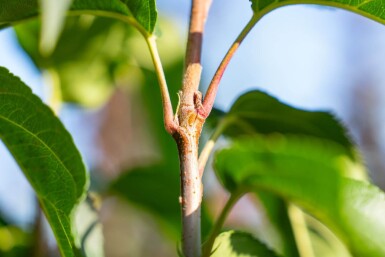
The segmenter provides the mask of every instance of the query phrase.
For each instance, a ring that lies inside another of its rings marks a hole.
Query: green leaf
[[[130,23],[136,27],[144,34],[152,34],[154,30],[157,18],[156,4],[155,0],[101,0],[97,1],[91,0],[74,0],[69,10],[76,14],[90,14],[116,18]],[[0,26],[8,26],[16,22],[19,22],[29,18],[36,17],[39,13],[38,4],[36,0],[0,0]]]
[[[122,0],[129,9],[138,22],[149,32],[153,32],[154,30],[157,18],[156,1],[154,0]]]
[[[371,256],[376,257],[385,256],[385,193],[378,188],[364,181],[358,181],[350,179],[344,179],[342,182],[339,194],[339,208],[340,206],[339,220],[346,231],[346,235],[349,239],[350,247],[353,248],[353,253],[359,256]]]
[[[224,115],[226,126],[224,134],[232,138],[236,138],[245,135],[277,133],[286,134],[304,135],[333,141],[343,146],[348,149],[352,158],[356,156],[354,146],[348,135],[347,131],[341,123],[331,114],[327,112],[313,111],[307,111],[295,108],[285,104],[273,97],[261,91],[255,90],[246,93],[239,97],[232,106],[229,112]]]
[[[72,229],[72,222],[73,210],[82,197],[86,189],[87,178],[82,159],[70,135],[59,120],[53,113],[37,96],[33,95],[30,89],[16,77],[8,72],[5,68],[0,68],[0,137],[15,159],[34,189],[46,216],[52,228],[63,256],[78,256]]]
[[[37,0],[0,0],[0,27],[9,26],[13,23],[28,19],[28,18],[35,17],[38,13],[38,5]]]
[[[104,11],[109,12],[112,14],[119,14],[125,16],[133,16],[136,20],[139,25],[147,32],[151,34],[154,30],[157,18],[156,4],[155,0],[105,0],[101,1],[87,0],[74,0],[71,10],[80,11]]]
[[[249,0],[252,4],[252,9],[256,15],[262,16],[267,13],[280,7],[289,5],[300,4],[307,4],[322,5],[344,9],[364,16],[381,23],[385,23],[385,19],[384,4],[382,0],[359,0],[355,1],[345,0],[312,0],[308,1],[300,0],[277,0],[279,1],[271,0]]]
[[[179,236],[181,227],[180,224],[180,206],[178,200],[179,195],[180,195],[178,171],[172,166],[162,165],[160,166],[155,166],[133,169],[118,179],[111,185],[112,190],[138,206],[144,207],[148,211],[157,217],[159,217],[166,230],[171,235],[177,239]],[[169,171],[175,171],[176,175]]]
[[[347,245],[355,256],[365,256],[378,257],[385,256],[385,246],[384,242],[385,234],[385,194],[378,189],[363,182],[357,181],[343,177],[344,169],[349,168],[349,161],[344,148],[330,142],[307,138],[286,138],[279,135],[265,139],[259,138],[249,138],[236,142],[231,148],[220,151],[216,156],[215,167],[222,184],[230,191],[241,190],[248,192],[259,190],[265,190],[291,201],[304,208],[332,229]]]
[[[67,21],[54,52],[49,56],[42,55],[38,47],[38,37],[40,29],[40,25],[38,21],[29,22],[15,27],[16,33],[20,44],[36,65],[41,71],[49,74],[56,87],[61,88],[62,101],[77,103],[89,107],[101,106],[109,97],[114,88],[115,83],[114,78],[114,74],[121,66],[126,65],[132,58],[129,51],[122,51],[126,47],[126,41],[140,36],[135,33],[136,37],[132,36],[133,32],[132,28],[114,20],[105,18],[96,18],[89,16],[83,16],[81,17],[70,17]]]
[[[241,257],[277,257],[278,255],[276,254],[265,245],[248,233],[232,231],[228,231],[220,234],[216,239],[214,243],[213,252],[212,257]]]

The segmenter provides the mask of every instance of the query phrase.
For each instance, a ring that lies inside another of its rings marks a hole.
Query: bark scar
[[[194,106],[197,113],[200,117],[204,119],[208,116],[206,111],[202,103],[202,93],[200,91],[196,91],[195,93],[194,91],[194,99],[193,97],[194,102]]]

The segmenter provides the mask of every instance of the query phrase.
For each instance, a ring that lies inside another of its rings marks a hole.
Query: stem
[[[199,84],[201,77],[202,66],[201,65],[201,57],[203,37],[204,27],[207,16],[209,9],[212,0],[192,0],[191,12],[189,30],[186,52],[185,61],[185,68],[183,84],[182,89],[183,94],[181,96],[181,107],[186,106],[191,107],[194,100],[194,95],[198,90]]]
[[[230,122],[229,120],[225,118],[226,119],[222,119],[216,128],[214,132],[206,143],[201,152],[199,156],[198,163],[199,170],[200,176],[201,177],[203,176],[204,170],[207,163],[209,157],[214,147],[217,140],[222,133]]]
[[[298,250],[301,257],[315,257],[314,251],[312,245],[310,237],[305,218],[303,211],[294,205],[290,203],[288,205],[288,210],[289,218],[291,222],[294,234],[295,240],[296,241]]]
[[[149,48],[150,52],[154,65],[156,73],[158,78],[162,101],[163,111],[164,125],[167,132],[171,135],[175,133],[177,129],[177,125],[174,119],[173,110],[171,101],[168,90],[167,84],[164,73],[162,65],[157,48],[156,41],[154,36],[147,36],[145,38]]]
[[[215,100],[219,84],[224,73],[230,61],[242,42],[255,25],[260,19],[264,15],[261,13],[254,13],[251,19],[244,28],[231,46],[223,59],[214,75],[206,93],[203,104],[204,116],[207,117],[211,111]]]
[[[203,257],[209,257],[211,254],[212,248],[216,238],[218,235],[228,215],[235,204],[244,194],[239,192],[235,193],[232,193],[230,197],[226,203],[222,211],[210,233],[208,240],[205,242],[203,252]]]
[[[199,176],[198,163],[198,146],[196,137],[199,136],[199,133],[195,134],[184,133],[182,132],[178,137],[177,141],[179,153],[181,177],[181,196],[180,200],[182,209],[182,249],[185,257],[201,257],[201,236],[200,221],[201,209],[202,193],[203,187]]]
[[[198,144],[203,124],[205,120],[199,113],[199,109],[202,108],[201,99],[201,95],[198,91],[199,84],[201,77],[201,52],[204,26],[210,5],[212,0],[192,0],[189,32],[187,45],[185,70],[183,80],[182,90],[179,94],[180,100],[177,112],[177,131],[173,135],[178,147],[180,164],[181,184],[181,196],[180,200],[182,213],[182,248],[184,257],[201,257],[201,223],[200,210],[203,189],[199,172],[198,163]]]

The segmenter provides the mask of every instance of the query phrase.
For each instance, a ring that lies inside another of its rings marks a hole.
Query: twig
[[[222,211],[215,224],[210,233],[208,240],[205,242],[203,252],[203,257],[209,257],[211,254],[212,248],[216,238],[218,235],[228,215],[235,204],[244,194],[240,192],[235,192],[237,193],[232,193],[230,197],[227,201]]]
[[[207,117],[211,111],[215,100],[219,84],[224,73],[230,61],[242,42],[245,38],[262,16],[259,12],[258,14],[255,13],[236,39],[229,49],[218,68],[212,79],[204,98],[203,105],[203,109],[202,116]]]
[[[154,65],[156,73],[158,78],[161,94],[163,108],[163,112],[164,124],[166,131],[171,135],[175,133],[178,127],[174,119],[173,110],[171,101],[162,65],[157,48],[155,37],[151,35],[146,37],[145,38],[149,48]]]
[[[184,79],[182,89],[183,94],[181,100],[181,105],[192,106],[194,95],[198,90],[199,84],[201,77],[201,72],[202,68],[201,63],[201,57],[203,37],[204,27],[205,23],[212,0],[192,0],[191,12],[190,21],[189,32],[186,51],[185,62],[185,66]]]
[[[229,119],[224,118],[226,119],[222,119],[216,128],[214,132],[206,143],[201,152],[199,156],[198,162],[200,177],[202,177],[206,165],[209,157],[214,147],[217,140],[222,133],[230,122]]]

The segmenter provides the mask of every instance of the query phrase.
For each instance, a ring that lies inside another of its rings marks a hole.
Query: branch
[[[154,65],[156,73],[158,78],[161,94],[163,110],[164,125],[167,132],[172,135],[176,132],[178,126],[174,119],[173,110],[171,101],[168,90],[167,84],[159,55],[156,44],[155,37],[151,35],[146,37],[145,38],[149,48]]]
[[[219,84],[224,73],[230,61],[242,42],[255,25],[263,15],[259,13],[257,15],[255,12],[251,19],[244,28],[229,49],[218,68],[209,86],[204,98],[203,107],[203,112],[200,114],[204,117],[207,117],[211,111],[215,100]]]
[[[230,120],[225,118],[226,119],[222,119],[216,128],[214,132],[206,143],[201,152],[199,156],[198,163],[200,177],[202,178],[205,167],[207,163],[209,157],[214,147],[217,140],[226,128],[231,121]]]
[[[202,67],[201,64],[201,57],[203,37],[204,27],[212,0],[194,0],[192,1],[190,22],[188,39],[187,44],[185,60],[185,66],[184,79],[182,89],[183,94],[181,97],[181,106],[186,106],[194,107],[193,103],[194,101],[194,95],[198,90],[201,74]]]
[[[212,248],[214,244],[216,238],[221,230],[228,215],[235,204],[244,194],[243,192],[235,192],[230,195],[230,197],[227,201],[222,211],[210,233],[208,240],[205,243],[203,249],[203,257],[209,257],[211,254]]]
[[[201,209],[202,193],[203,189],[198,166],[198,144],[204,119],[197,114],[201,107],[201,95],[198,91],[199,84],[201,77],[201,52],[204,27],[211,0],[192,0],[190,23],[186,54],[186,61],[182,89],[179,93],[180,100],[177,111],[178,127],[174,137],[177,142],[180,162],[181,188],[181,196],[180,200],[182,212],[182,248],[184,256],[189,257],[201,257]]]

